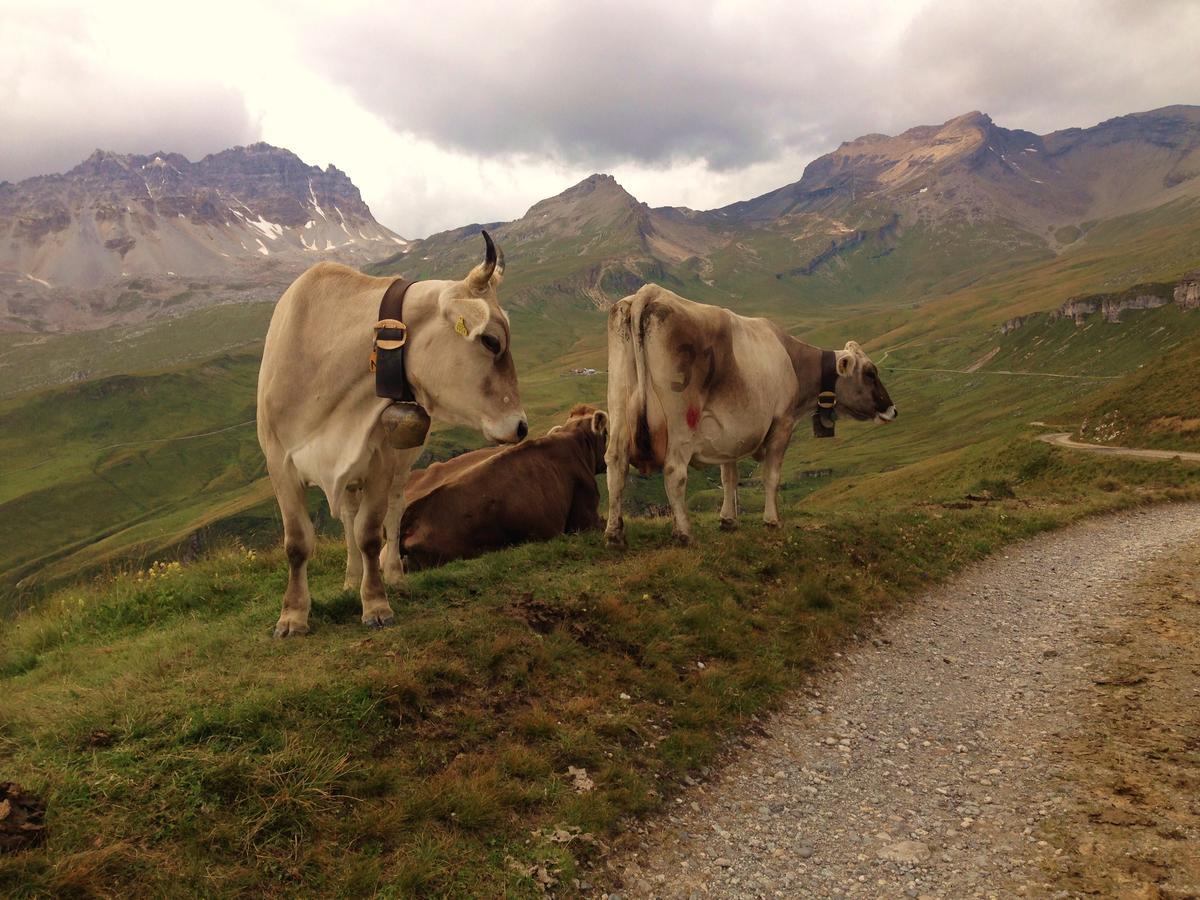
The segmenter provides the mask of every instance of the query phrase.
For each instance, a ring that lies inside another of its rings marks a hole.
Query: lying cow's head
[[[498,251],[487,231],[482,232],[486,246],[485,261],[475,266],[463,281],[426,282],[440,287],[434,313],[411,330],[408,348],[410,379],[429,415],[448,423],[480,429],[489,440],[500,443],[513,443],[523,440],[529,428],[521,405],[515,368],[510,352],[509,318],[499,305],[497,290],[504,268],[503,252]]]
[[[856,342],[849,340],[842,351],[836,351],[836,366],[839,377],[836,384],[837,410],[859,420],[875,419],[880,422],[889,422],[896,418],[898,412],[880,378],[875,365]]]
[[[608,435],[608,416],[604,411],[588,404],[579,403],[570,410],[565,424],[554,426],[548,430],[547,435],[568,430],[586,436],[586,441],[593,455],[593,468],[596,475],[606,471],[605,455]]]

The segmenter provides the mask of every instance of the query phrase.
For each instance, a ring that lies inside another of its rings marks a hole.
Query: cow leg
[[[360,585],[363,577],[363,560],[355,536],[355,522],[361,501],[361,490],[348,490],[344,492],[341,507],[341,517],[347,549],[347,558],[343,590],[351,590]]]
[[[383,523],[387,513],[391,460],[383,460],[383,454],[377,454],[372,460],[370,473],[365,481],[359,508],[354,524],[354,536],[363,562],[363,572],[360,589],[363,613],[362,622],[371,627],[382,627],[394,622],[394,614],[388,602],[383,582],[380,562],[383,545]]]
[[[677,541],[684,545],[692,543],[693,538],[686,504],[686,489],[688,473],[688,458],[668,450],[668,455],[663,468],[664,483],[668,500],[672,510],[674,523],[673,534]]]
[[[763,482],[765,494],[765,502],[763,520],[768,527],[778,527],[779,521],[777,499],[783,460],[794,429],[794,422],[784,426],[774,427],[767,441],[763,462]]]
[[[737,517],[740,511],[738,497],[738,483],[739,479],[738,466],[736,462],[721,465],[721,477],[723,492],[723,501],[720,513],[720,526],[722,530],[734,530],[737,525]]]
[[[385,541],[382,562],[384,580],[387,584],[403,588],[405,583],[405,569],[401,556],[400,523],[406,508],[405,489],[411,473],[412,466],[424,448],[419,447],[411,450],[397,451],[395,457],[396,465],[389,493],[388,506],[384,522]]]
[[[304,487],[293,471],[279,472],[277,467],[269,467],[269,472],[279,505],[283,522],[285,551],[289,568],[288,583],[283,597],[281,614],[274,631],[274,637],[279,638],[305,634],[309,629],[308,622],[311,600],[307,579],[307,564],[315,548],[315,531],[306,505]]]
[[[614,547],[624,548],[626,544],[625,529],[623,517],[623,497],[629,470],[629,450],[628,437],[623,427],[619,429],[614,427],[609,437],[606,453],[608,499],[607,522],[605,536],[607,544]]]

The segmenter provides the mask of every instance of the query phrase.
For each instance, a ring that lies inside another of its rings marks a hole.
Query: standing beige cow
[[[332,512],[346,524],[349,552],[360,556],[362,621],[375,627],[389,624],[394,616],[384,593],[380,557],[385,527],[394,536],[404,508],[403,489],[420,448],[398,451],[389,444],[379,418],[391,401],[377,396],[368,363],[382,296],[395,279],[371,277],[336,263],[319,263],[300,276],[280,298],[268,329],[258,385],[258,434],[282,516],[289,575],[275,636],[306,634],[311,600],[305,571],[316,540],[304,497],[307,486],[322,488]],[[408,380],[419,404],[436,420],[477,428],[492,442],[518,442],[528,433],[509,345],[509,323],[496,295],[504,263],[484,231],[488,256],[461,281],[433,280],[414,283],[403,300],[403,319],[408,329],[405,360]],[[385,563],[390,580],[403,574],[394,540]]]
[[[686,504],[687,467],[693,463],[720,465],[724,497],[720,514],[722,527],[733,527],[737,513],[737,460],[750,456],[762,461],[765,497],[764,523],[778,525],[777,492],[783,459],[797,421],[815,411],[823,380],[823,355],[828,362],[827,380],[833,380],[837,410],[856,418],[890,422],[898,414],[873,365],[858,344],[849,341],[841,351],[823,351],[797,340],[767,319],[742,317],[722,308],[695,303],[653,284],[614,304],[608,319],[609,396],[610,436],[606,455],[609,502],[606,537],[610,544],[624,545],[623,494],[630,463],[644,473],[662,469],[676,536],[685,543],[693,539]]]

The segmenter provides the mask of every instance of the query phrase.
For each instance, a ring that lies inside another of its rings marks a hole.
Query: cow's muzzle
[[[898,415],[898,411],[895,405],[890,405],[886,410],[877,413],[875,417],[875,421],[883,424],[889,423],[895,419]]]
[[[498,423],[488,423],[484,425],[483,432],[486,438],[494,443],[501,444],[509,444],[518,443],[524,440],[528,434],[528,425],[526,417],[522,414],[508,418]]]

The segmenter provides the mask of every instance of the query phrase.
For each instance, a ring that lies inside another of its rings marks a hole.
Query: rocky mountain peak
[[[310,166],[289,150],[260,142],[211,154],[196,162],[166,150],[138,156],[99,149],[67,173],[34,177],[0,190],[0,282],[17,285],[11,296],[22,311],[63,307],[63,317],[80,315],[82,321],[103,323],[106,300],[118,296],[131,281],[171,296],[181,293],[180,279],[199,297],[202,284],[220,295],[225,285],[270,285],[271,292],[317,260],[330,258],[353,263],[383,257],[408,243],[378,223],[350,178],[335,166]],[[56,327],[55,315],[21,313],[21,321],[40,327]],[[7,300],[0,290],[0,318]]]
[[[611,175],[597,173],[586,178],[559,194],[541,201],[531,207],[519,222],[523,224],[523,231],[542,232],[548,229],[581,229],[585,227],[602,227],[625,221],[644,212],[645,207],[623,188]]]
[[[576,201],[591,197],[593,200],[610,199],[635,203],[639,202],[620,185],[612,175],[604,173],[595,173],[548,200]]]

